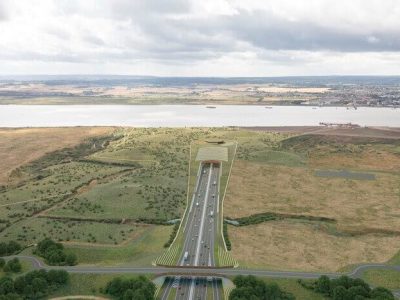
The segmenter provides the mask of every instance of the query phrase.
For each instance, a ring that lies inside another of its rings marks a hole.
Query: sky
[[[400,0],[84,0],[0,0],[0,75],[23,74],[113,74],[169,76],[290,76],[313,75],[400,75]]]

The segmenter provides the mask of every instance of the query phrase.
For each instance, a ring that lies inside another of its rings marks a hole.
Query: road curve
[[[350,272],[346,273],[336,273],[289,271],[279,271],[255,269],[245,269],[235,268],[237,269],[212,268],[178,267],[180,268],[170,267],[159,267],[155,266],[147,267],[112,267],[90,266],[49,266],[37,257],[24,255],[14,255],[12,256],[3,257],[7,260],[17,257],[19,259],[31,262],[34,269],[44,269],[48,270],[55,269],[62,269],[72,273],[122,273],[143,274],[166,275],[164,274],[179,275],[190,275],[195,274],[201,276],[202,274],[205,276],[211,274],[223,277],[227,276],[246,275],[251,275],[263,277],[282,278],[314,279],[324,275],[332,278],[344,275],[355,278],[359,278],[366,270],[375,269],[380,269],[400,271],[400,265],[368,264],[360,265]]]

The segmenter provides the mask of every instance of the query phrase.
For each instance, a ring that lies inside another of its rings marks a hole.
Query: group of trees
[[[14,254],[20,251],[21,250],[21,246],[18,242],[12,241],[7,242],[9,243],[4,242],[0,242],[0,256],[5,256]]]
[[[223,234],[226,246],[228,251],[229,251],[233,248],[232,247],[229,237],[228,232],[228,224],[225,222],[223,222]]]
[[[2,270],[7,273],[11,272],[16,273],[20,272],[22,270],[22,266],[18,258],[14,258],[6,262],[3,258],[0,258],[0,269],[4,269]]]
[[[372,289],[370,287],[366,282],[361,279],[354,279],[347,276],[342,276],[335,279],[331,279],[326,276],[321,276],[315,283],[315,284],[312,288],[317,292],[323,294],[328,297],[335,300],[357,300],[370,299],[389,300],[393,300],[395,299],[391,291],[381,287],[377,287]]]
[[[117,277],[111,280],[106,286],[105,293],[110,295],[118,299],[125,300],[153,300],[156,288],[154,284],[147,278],[143,276],[136,277],[138,278],[125,279]]]
[[[45,238],[45,239],[38,243],[34,253],[44,258],[49,265],[77,265],[77,259],[76,255],[72,253],[66,254],[63,245],[60,243],[55,242],[49,238]]]
[[[291,294],[281,290],[277,284],[269,284],[253,276],[244,276],[240,275],[235,277],[233,281],[236,287],[232,291],[229,296],[229,300],[254,300],[263,299],[286,300],[293,300],[296,298]]]
[[[68,282],[69,275],[66,271],[60,270],[52,270],[50,271],[41,270],[29,272],[25,275],[13,279],[7,276],[0,279],[0,300],[32,299],[36,299],[44,297],[50,293]]]
[[[168,240],[164,245],[165,248],[167,248],[171,245],[174,240],[177,233],[180,225],[180,221],[179,221],[175,223],[172,231]]]

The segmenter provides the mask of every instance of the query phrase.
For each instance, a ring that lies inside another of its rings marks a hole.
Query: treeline
[[[140,277],[127,279],[118,277],[111,280],[107,285],[104,292],[118,299],[125,300],[132,300],[136,299],[145,300],[154,300],[154,296],[156,288],[153,282],[152,282],[147,278],[143,276],[138,276]]]
[[[292,219],[312,221],[328,222],[333,223],[337,221],[331,218],[302,215],[281,214],[269,212],[264,212],[266,213],[261,213],[235,219],[227,217],[226,220],[234,221],[239,224],[235,226],[244,226],[262,223],[264,222],[276,220]]]
[[[393,300],[395,299],[391,291],[387,289],[381,287],[377,287],[372,289],[364,280],[358,278],[354,279],[347,276],[342,276],[338,278],[332,279],[326,276],[321,276],[317,281],[310,283],[312,284],[299,280],[299,283],[304,287],[310,289],[318,293],[322,294],[330,299],[337,300],[362,300],[366,299],[387,300]]]
[[[278,285],[274,283],[269,284],[253,276],[244,276],[240,275],[235,277],[233,281],[236,287],[232,290],[229,296],[229,300],[252,300],[263,299],[286,300],[294,300],[295,298],[292,294],[284,291],[280,289]]]
[[[179,221],[175,223],[172,231],[167,242],[164,244],[164,248],[168,248],[172,243],[173,242],[178,231],[180,225],[180,221]]]
[[[232,247],[229,237],[228,232],[228,224],[225,222],[223,222],[223,234],[226,246],[228,251],[230,251]]]
[[[3,258],[0,258],[0,270],[1,268],[4,272],[9,273],[11,272],[16,273],[21,272],[22,268],[22,266],[18,258],[14,258],[6,262]]]
[[[18,253],[22,249],[21,245],[17,242],[13,241],[9,241],[8,243],[4,242],[0,242],[0,256],[4,256],[11,255]]]
[[[47,264],[52,265],[57,265],[61,266],[68,265],[72,266],[77,264],[77,259],[76,255],[72,253],[66,254],[64,248],[64,246],[60,243],[55,242],[48,238],[47,238],[38,243],[38,244],[35,250],[34,249],[34,254],[43,257],[46,261]]]
[[[20,276],[15,279],[7,276],[0,279],[0,300],[33,299],[43,298],[67,283],[69,278],[69,276],[67,272],[63,270],[51,270],[47,272],[46,270],[40,270],[38,271],[32,271],[22,276]]]

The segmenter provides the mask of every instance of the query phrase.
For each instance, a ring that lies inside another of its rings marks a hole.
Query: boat
[[[264,108],[268,109],[272,109],[274,107],[270,106],[267,106]]]
[[[206,106],[206,108],[213,109],[217,108],[215,107],[217,106]]]

